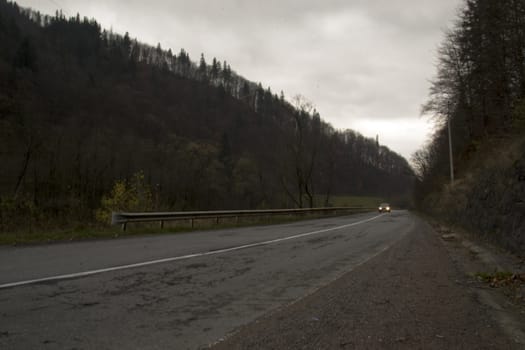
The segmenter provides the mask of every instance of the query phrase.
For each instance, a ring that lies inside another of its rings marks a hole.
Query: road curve
[[[280,306],[298,300],[387,249],[413,229],[415,220],[407,211],[398,211],[378,216],[374,213],[299,222],[289,224],[120,239],[16,248],[0,247],[0,347],[14,349],[40,348],[47,345],[51,348],[104,349],[124,348],[157,349],[195,349],[206,347],[242,325]]]

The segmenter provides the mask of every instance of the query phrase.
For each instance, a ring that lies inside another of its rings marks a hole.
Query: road
[[[415,218],[406,211],[396,211],[391,214],[372,213],[299,222],[289,224],[176,234],[24,247],[0,247],[0,348],[19,349],[39,348],[100,349],[199,349],[214,343],[241,326],[281,306],[297,301],[386,250],[415,227]]]

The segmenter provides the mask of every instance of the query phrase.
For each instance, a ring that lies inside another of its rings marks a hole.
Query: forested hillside
[[[525,34],[525,0],[467,0],[460,12],[456,26],[448,33],[440,48],[437,74],[432,84],[429,99],[423,107],[423,113],[434,116],[438,127],[433,139],[425,147],[414,154],[412,159],[418,174],[416,197],[419,207],[480,233],[489,239],[521,253],[525,248]],[[449,186],[449,154],[447,121],[450,121],[453,157],[455,168],[455,183]]]
[[[239,208],[304,207],[330,205],[333,195],[374,195],[386,198],[407,196],[413,180],[412,171],[403,157],[351,130],[336,130],[324,121],[309,102],[299,97],[287,100],[284,96],[245,79],[231,69],[228,63],[213,58],[207,62],[203,54],[196,64],[183,49],[178,53],[131,39],[128,33],[121,35],[103,30],[95,20],[80,17],[66,18],[58,11],[55,16],[46,16],[4,0],[0,0],[0,165],[0,229],[48,221],[59,222],[64,218],[90,222],[100,206],[118,206],[118,197],[132,190],[136,193],[124,209],[198,210]]]

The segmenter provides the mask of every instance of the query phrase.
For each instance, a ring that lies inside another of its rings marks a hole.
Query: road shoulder
[[[217,349],[267,349],[276,348],[327,349],[382,348],[386,349],[409,348],[442,349],[448,348],[463,349],[518,349],[523,347],[517,334],[508,331],[490,305],[481,298],[478,292],[480,286],[471,281],[475,278],[467,274],[463,264],[465,251],[461,249],[451,249],[449,241],[443,241],[442,234],[421,219],[417,219],[414,230],[388,250],[305,298],[261,318],[243,327],[212,348]],[[521,316],[517,310],[508,310],[513,322]]]
[[[473,291],[477,297],[479,302],[486,307],[508,337],[525,348],[525,258],[517,256],[487,242],[482,240],[477,236],[459,228],[454,228],[434,220],[429,220],[436,233],[441,239],[448,253],[458,270],[462,271],[465,276],[464,284]]]

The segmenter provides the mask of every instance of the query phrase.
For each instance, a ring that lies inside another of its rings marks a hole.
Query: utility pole
[[[450,121],[451,117],[449,115],[448,120],[448,134],[449,148],[449,152],[450,172],[450,177],[451,185],[455,184],[454,183],[454,170],[453,159],[452,144],[451,129],[451,125]]]
[[[379,145],[379,136],[380,135],[376,134],[376,154],[375,152],[376,160],[376,165],[379,165],[380,146]]]

